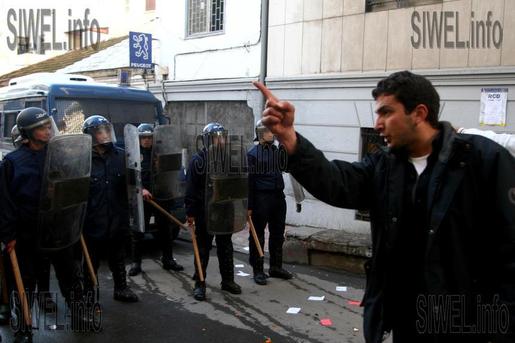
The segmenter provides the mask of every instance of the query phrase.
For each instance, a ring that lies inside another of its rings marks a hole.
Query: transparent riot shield
[[[87,207],[91,167],[91,136],[83,134],[63,135],[53,137],[48,144],[42,183],[37,232],[39,248],[44,251],[57,251],[68,247],[79,241],[81,234]]]
[[[242,230],[245,226],[247,221],[248,189],[248,172],[246,154],[246,148],[243,143],[243,138],[240,136],[217,136],[216,141],[208,137],[207,158],[206,195],[206,220],[207,230],[210,234],[219,235],[236,233]]]
[[[128,123],[124,128],[124,135],[127,175],[127,186],[129,209],[129,225],[132,230],[140,232],[145,232],[144,209],[142,194],[141,157],[140,152],[140,147],[138,129],[134,126]]]
[[[187,154],[187,150],[183,147],[180,130],[176,126],[168,125],[158,125],[154,131],[154,139],[152,149],[152,164],[151,168],[152,188],[152,194],[155,199],[159,201],[173,200],[184,197],[186,184],[183,161],[183,155]]]

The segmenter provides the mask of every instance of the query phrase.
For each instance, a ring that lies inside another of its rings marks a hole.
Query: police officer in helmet
[[[0,240],[5,244],[9,253],[15,246],[23,283],[29,294],[35,291],[38,275],[42,269],[41,261],[46,261],[49,257],[54,267],[61,291],[69,306],[71,299],[80,299],[82,273],[76,255],[80,253],[80,247],[76,244],[54,253],[43,253],[39,250],[37,230],[41,191],[45,160],[49,141],[58,132],[53,119],[41,108],[31,107],[23,110],[17,115],[16,124],[20,133],[23,144],[16,150],[6,155],[0,169],[0,235]],[[16,342],[31,342],[31,335],[30,328],[22,328],[16,334]],[[14,281],[10,280],[12,290]],[[38,291],[41,291],[41,285],[38,285]],[[8,277],[13,274],[7,273]]]
[[[177,264],[173,258],[172,235],[169,220],[147,203],[144,206],[145,220],[145,225],[149,225],[150,219],[153,213],[158,231],[157,238],[162,250],[162,258],[161,258],[163,269],[168,270],[180,271],[184,269],[181,265]],[[142,194],[144,199],[151,199],[153,194],[148,190],[152,189],[151,173],[152,153],[154,126],[148,123],[143,123],[138,126],[138,130],[140,145],[142,176],[142,181],[143,189]],[[132,258],[133,262],[129,271],[130,276],[138,275],[142,271],[141,266],[141,242],[143,238],[143,233],[132,231]],[[167,209],[172,207],[173,203],[169,201],[159,202],[160,207]]]
[[[281,168],[286,158],[286,152],[274,144],[274,135],[259,120],[255,126],[256,140],[259,144],[255,145],[247,154],[249,169],[249,196],[248,209],[253,221],[259,241],[264,247],[264,231],[267,224],[270,233],[268,243],[270,255],[270,265],[269,276],[284,279],[292,279],[292,274],[282,268],[282,248],[284,240],[286,209],[285,195],[283,191],[284,185]],[[253,239],[249,236],[249,262],[253,268],[254,280],[258,285],[266,285],[267,281],[264,272],[263,259],[259,257]]]
[[[125,156],[123,150],[115,146],[116,140],[112,124],[104,117],[100,115],[94,115],[87,118],[82,125],[82,132],[92,136],[92,162],[90,188],[87,212],[83,232],[88,247],[95,272],[97,272],[101,258],[106,258],[113,277],[114,285],[114,299],[123,302],[136,302],[140,300],[127,284],[125,265],[125,249],[129,239],[128,204],[125,175]],[[91,281],[86,283],[91,292]]]
[[[213,145],[223,145],[226,134],[224,127],[218,123],[209,123],[204,128],[202,134],[204,148],[194,155],[190,163],[187,173],[187,186],[185,200],[186,213],[190,225],[195,223],[195,231],[199,247],[199,253],[203,271],[205,276],[209,258],[209,253],[212,246],[213,237],[216,242],[220,273],[222,278],[221,289],[234,294],[241,294],[241,287],[234,282],[233,247],[231,238],[231,234],[213,236],[207,232],[205,213],[205,202],[206,194],[205,189],[207,172],[207,153],[208,142],[211,138]],[[199,280],[198,271],[194,275],[195,284],[193,295],[196,300],[202,301],[206,299],[206,283]]]

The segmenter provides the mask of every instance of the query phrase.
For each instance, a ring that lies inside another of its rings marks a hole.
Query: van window
[[[82,133],[82,122],[88,117],[92,115],[101,115],[107,118],[113,124],[118,141],[123,137],[123,128],[128,122],[137,125],[144,122],[151,123],[155,123],[157,116],[156,108],[154,103],[135,102],[118,100],[90,99],[80,99],[58,98],[55,103],[57,112],[52,114],[61,133]]]

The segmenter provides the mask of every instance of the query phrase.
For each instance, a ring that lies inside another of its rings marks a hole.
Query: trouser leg
[[[82,254],[80,242],[54,254],[53,253],[51,258],[59,285],[61,292],[69,305],[73,301],[83,301],[83,282],[82,259]]]
[[[234,281],[234,269],[233,254],[232,235],[216,235],[217,253],[218,258],[219,262],[219,268],[222,279],[222,281]]]
[[[162,260],[169,260],[173,259],[173,253],[171,228],[171,224],[168,218],[167,218],[162,214],[154,211],[157,229],[157,238],[159,242],[162,253]],[[169,200],[165,202],[161,202],[159,203],[166,211],[170,211],[171,205],[172,204]]]
[[[257,236],[262,249],[264,249],[265,239],[265,229],[267,222],[267,213],[266,209],[267,205],[266,200],[259,196],[255,198],[257,200],[254,208],[252,212],[252,221],[254,225]],[[249,233],[249,262],[255,271],[263,272],[263,258],[259,257],[258,250],[255,243],[251,233]]]
[[[201,218],[200,220],[196,218],[195,227],[195,233],[197,240],[198,247],[200,259],[202,267],[204,278],[207,276],[206,272],[209,260],[210,251],[212,247],[213,235],[208,234],[204,221]],[[199,280],[197,266],[194,259],[195,271],[196,269],[193,279],[197,281]]]
[[[125,267],[125,242],[127,238],[126,236],[120,236],[120,237],[109,239],[108,244],[107,256],[108,262],[109,267],[112,274],[115,289],[123,289],[127,287],[127,277]]]
[[[286,203],[284,197],[282,194],[276,196],[272,203],[275,204],[273,211],[270,211],[269,222],[268,220],[269,238],[270,267],[282,268],[282,259],[285,227],[286,209]]]

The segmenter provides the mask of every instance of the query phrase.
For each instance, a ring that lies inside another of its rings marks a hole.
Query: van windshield
[[[54,119],[61,133],[82,133],[82,124],[85,119],[92,115],[101,115],[107,118],[113,124],[116,136],[120,140],[123,136],[123,128],[125,124],[130,123],[137,125],[141,123],[155,123],[157,116],[156,108],[154,103],[150,103],[118,100],[85,98],[76,99],[70,98],[57,98],[55,104],[57,113],[53,113]]]

